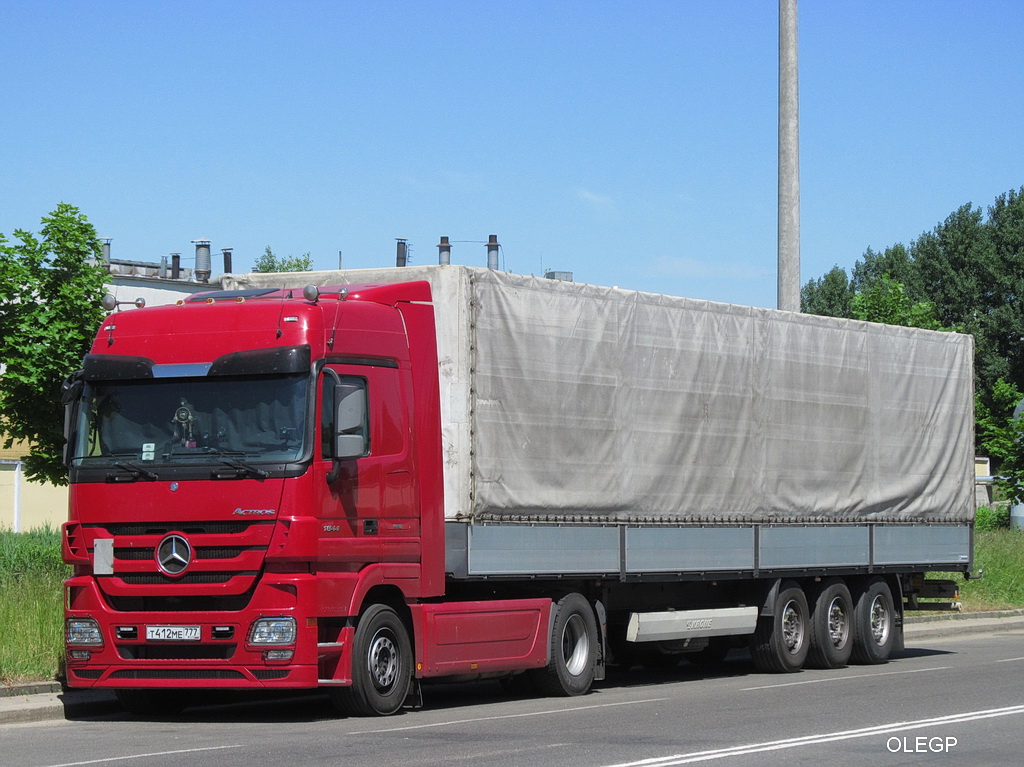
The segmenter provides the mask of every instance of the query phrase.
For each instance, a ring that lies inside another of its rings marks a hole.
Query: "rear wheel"
[[[809,610],[804,592],[795,581],[785,581],[780,586],[773,604],[773,616],[760,618],[750,644],[751,653],[755,664],[762,671],[781,673],[798,672],[803,666],[807,657],[810,645]]]
[[[823,584],[816,596],[811,616],[811,642],[806,666],[813,668],[829,669],[842,668],[848,664],[853,648],[853,603],[849,590],[840,579],[831,579]]]
[[[874,578],[866,584],[865,588],[859,594],[854,611],[855,631],[852,655],[852,660],[857,663],[872,665],[887,662],[892,651],[895,637],[895,610],[891,590],[883,578]]]
[[[549,650],[549,661],[546,667],[529,671],[530,676],[537,690],[548,696],[575,696],[587,693],[595,678],[598,649],[597,627],[593,610],[585,598],[579,593],[572,593],[563,597],[555,603]]]
[[[353,640],[352,687],[331,689],[331,696],[336,708],[344,714],[361,716],[389,715],[399,710],[405,701],[412,683],[413,661],[411,645],[405,625],[394,609],[384,605],[372,605],[360,617]]]

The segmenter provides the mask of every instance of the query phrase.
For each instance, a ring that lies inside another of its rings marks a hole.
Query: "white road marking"
[[[240,744],[228,745],[149,753],[105,758],[83,761],[50,765],[47,767],[79,767],[83,765],[89,765],[159,756],[193,753],[238,748],[244,747]]]
[[[950,715],[930,719],[905,722],[897,722],[854,730],[835,732],[713,750],[653,758],[606,766],[611,767],[669,767],[737,756],[865,737],[875,736],[941,725],[966,722],[990,718],[1024,714],[1024,705]]]
[[[602,704],[515,714],[500,715],[459,720],[452,720],[434,723],[384,729],[357,731],[348,734],[355,735],[398,732],[488,721],[495,721],[509,719],[557,714],[619,706],[634,705],[656,702],[663,702],[669,700],[668,698],[659,698],[655,699],[649,699]]]
[[[1021,657],[1004,659],[994,661],[997,663],[1020,661],[1024,660],[1024,656]]]
[[[929,668],[884,672],[879,672],[842,676],[831,676],[815,679],[744,688],[740,691],[753,691],[803,685],[855,680],[861,680],[884,676],[909,674],[945,670],[952,667],[929,667]]]

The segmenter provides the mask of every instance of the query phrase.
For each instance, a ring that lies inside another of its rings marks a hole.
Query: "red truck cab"
[[[420,677],[432,655],[421,639],[432,609],[416,605],[444,593],[443,491],[435,329],[428,283],[200,293],[174,305],[113,313],[103,324],[81,370],[68,381],[68,460],[71,487],[69,520],[64,527],[64,556],[75,572],[66,585],[68,683],[80,687],[114,687],[127,708],[140,712],[186,706],[188,688],[338,688],[341,708],[358,713],[390,713],[403,703],[411,685],[414,644]],[[544,664],[547,655],[533,638],[526,665]],[[539,627],[544,604],[527,610]]]

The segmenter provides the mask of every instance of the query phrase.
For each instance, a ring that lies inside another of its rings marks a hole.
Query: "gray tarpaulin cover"
[[[226,276],[224,288],[374,283],[427,279],[432,285],[438,327],[447,518],[469,520],[668,523],[968,522],[973,519],[973,348],[972,337],[560,282],[459,266]]]

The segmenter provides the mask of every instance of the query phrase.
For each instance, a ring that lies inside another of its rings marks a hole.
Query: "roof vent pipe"
[[[437,247],[439,251],[439,259],[438,263],[441,265],[450,265],[451,261],[451,247],[448,236],[441,236],[440,241]]]
[[[168,275],[168,255],[164,255],[160,257],[160,264],[158,274],[159,278],[166,279]]]
[[[487,244],[487,268],[494,270],[498,270],[499,266],[499,260],[498,255],[500,246],[497,240],[497,236],[492,234],[489,237]]]
[[[194,273],[197,281],[207,283],[212,272],[211,261],[210,240],[206,239],[196,239],[191,242],[195,245],[195,262]]]
[[[111,258],[111,244],[112,238],[100,238],[101,246],[101,256],[103,261],[109,263]]]
[[[177,280],[180,279],[181,273],[180,261],[181,257],[180,252],[173,252],[170,254],[171,260],[171,279]]]
[[[223,272],[226,274],[232,273],[232,256],[233,248],[222,248],[223,264]]]
[[[396,263],[396,267],[405,267],[407,264],[407,240],[402,238],[396,238],[397,242]]]

